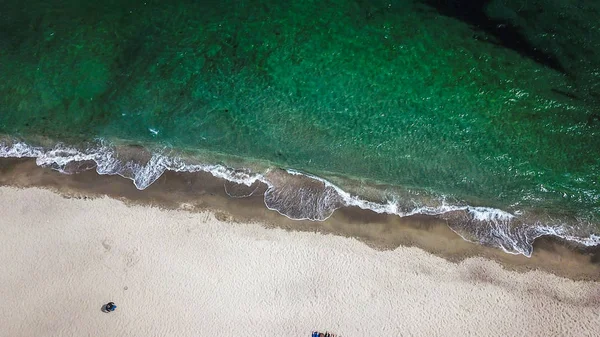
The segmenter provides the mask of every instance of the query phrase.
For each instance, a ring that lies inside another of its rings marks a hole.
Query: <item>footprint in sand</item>
[[[131,268],[133,267],[139,262],[140,258],[138,252],[137,254],[138,249],[134,248],[133,250],[129,251],[125,254],[125,258],[126,270]]]
[[[112,247],[110,243],[111,243],[110,240],[106,239],[102,241],[102,245],[106,251],[107,252],[109,252],[110,251]]]

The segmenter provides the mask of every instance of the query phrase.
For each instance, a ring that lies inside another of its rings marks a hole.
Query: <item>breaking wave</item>
[[[0,158],[35,158],[37,165],[51,168],[66,174],[71,174],[91,169],[102,175],[118,175],[131,180],[138,189],[143,190],[156,181],[165,171],[184,172],[207,172],[218,178],[226,180],[225,192],[232,197],[247,197],[254,194],[261,182],[267,186],[263,196],[266,207],[294,220],[324,221],[337,209],[343,207],[357,207],[378,213],[393,214],[403,217],[419,214],[437,217],[446,221],[451,229],[466,240],[503,249],[507,253],[531,256],[535,239],[542,236],[555,236],[586,246],[600,245],[600,235],[588,234],[592,225],[581,231],[560,222],[549,224],[538,221],[527,221],[519,214],[511,214],[500,209],[447,204],[444,197],[426,205],[413,201],[401,200],[397,197],[381,202],[370,201],[348,192],[322,178],[292,170],[270,169],[258,173],[243,169],[236,169],[216,164],[199,164],[181,157],[149,152],[139,147],[130,146],[118,147],[101,140],[81,150],[62,144],[49,148],[28,145],[23,142],[0,142]]]

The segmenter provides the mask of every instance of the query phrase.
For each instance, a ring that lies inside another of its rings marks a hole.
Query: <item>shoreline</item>
[[[448,200],[442,195],[435,196],[416,191],[385,188],[348,177],[346,181],[338,186],[340,176],[332,181],[326,178],[295,170],[271,167],[256,171],[254,166],[233,166],[212,160],[204,161],[189,155],[155,152],[138,145],[126,145],[114,147],[101,141],[81,147],[72,147],[59,143],[51,149],[33,146],[20,142],[0,144],[1,150],[0,157],[9,159],[22,158],[35,158],[38,166],[50,167],[62,173],[74,174],[93,169],[100,175],[117,175],[131,180],[138,190],[145,190],[156,182],[160,177],[169,172],[196,175],[202,172],[211,173],[202,180],[222,179],[228,195],[234,194],[243,197],[254,194],[253,188],[264,196],[263,202],[266,207],[294,220],[311,220],[324,221],[340,208],[368,210],[378,214],[387,214],[404,218],[426,216],[445,222],[451,229],[465,240],[502,249],[505,253],[520,254],[530,257],[533,251],[533,243],[540,237],[555,237],[583,247],[600,247],[600,239],[595,224],[563,213],[556,218],[546,211],[531,209],[504,210],[477,203],[473,205],[456,200]]]
[[[418,248],[455,263],[474,257],[481,257],[498,262],[506,269],[521,272],[525,272],[537,269],[575,280],[600,280],[600,246],[584,247],[553,237],[542,237],[535,240],[533,255],[529,258],[522,255],[512,255],[494,247],[488,247],[466,241],[450,229],[445,221],[431,216],[418,215],[401,218],[395,215],[381,214],[355,207],[343,207],[335,211],[331,217],[324,221],[292,220],[274,211],[268,210],[261,194],[243,198],[231,198],[225,191],[226,181],[203,172],[193,173],[166,172],[154,183],[145,190],[139,190],[127,179],[117,176],[99,175],[93,170],[70,175],[63,174],[48,168],[37,167],[34,159],[6,159],[0,159],[0,186],[25,187],[38,187],[51,190],[69,198],[97,198],[105,196],[123,201],[130,205],[148,205],[170,210],[185,210],[191,212],[212,211],[218,220],[242,223],[255,223],[267,228],[278,228],[294,232],[314,232],[354,238],[379,251],[393,250],[401,246]]]

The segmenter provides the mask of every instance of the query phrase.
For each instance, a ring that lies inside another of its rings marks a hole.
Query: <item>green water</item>
[[[278,166],[315,173],[326,172],[363,178],[379,183],[449,195],[471,204],[509,209],[532,207],[592,219],[600,215],[600,5],[590,1],[490,1],[483,7],[490,18],[516,28],[532,50],[548,53],[561,67],[552,67],[513,48],[504,47],[493,34],[450,15],[443,15],[430,5],[436,1],[293,1],[108,1],[3,1],[0,15],[0,133],[21,137],[36,135],[73,143],[98,137],[204,150],[269,161]]]

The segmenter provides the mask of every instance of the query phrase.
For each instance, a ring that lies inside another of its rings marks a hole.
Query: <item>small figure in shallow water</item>
[[[107,312],[111,312],[115,310],[117,306],[113,303],[115,302],[110,302],[106,304],[105,308]]]

